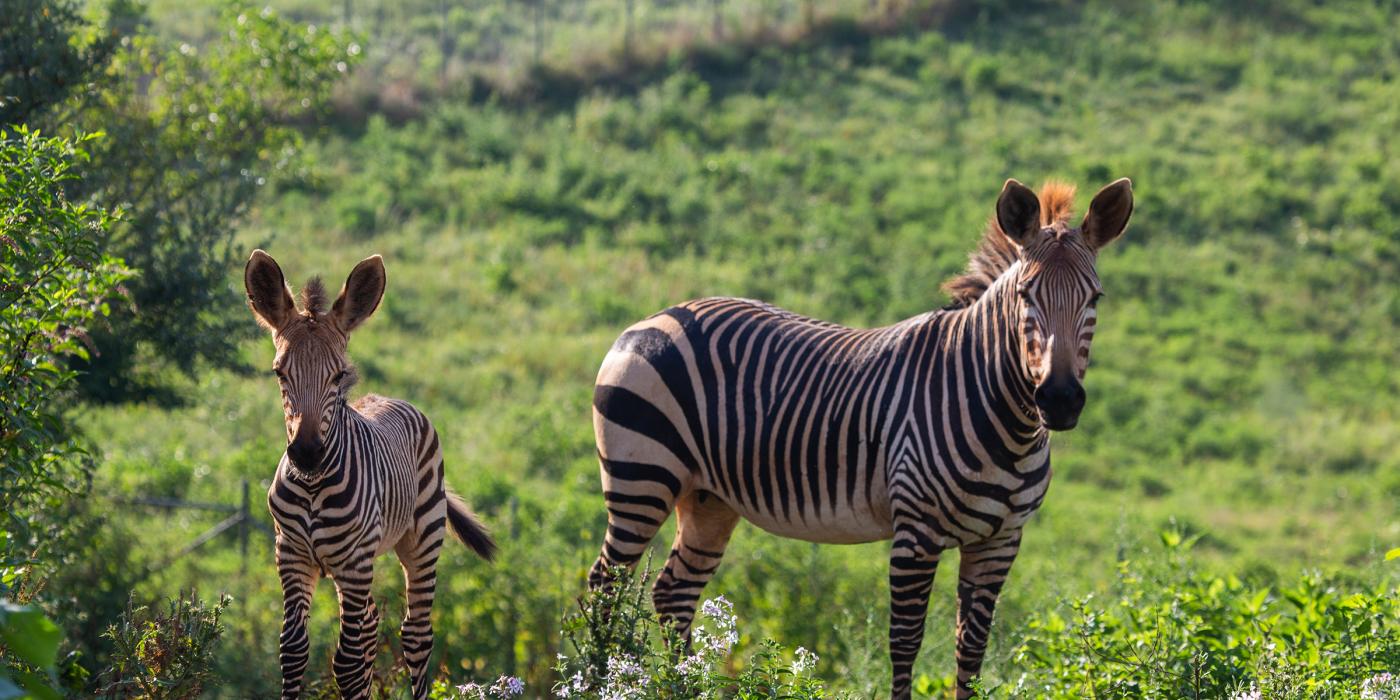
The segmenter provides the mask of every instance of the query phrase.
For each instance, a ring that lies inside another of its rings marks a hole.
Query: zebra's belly
[[[723,498],[727,505],[743,518],[766,532],[783,537],[818,543],[841,544],[856,544],[890,539],[893,535],[888,509],[865,502],[842,504],[838,513],[826,506],[814,511],[810,506],[800,510],[790,503],[786,512],[777,504],[772,512],[763,507],[745,503],[741,499]]]
[[[888,523],[879,523],[872,519],[856,520],[811,517],[807,519],[796,518],[785,520],[760,513],[749,514],[740,512],[744,518],[766,532],[783,537],[818,543],[837,544],[857,544],[892,539],[893,531]]]

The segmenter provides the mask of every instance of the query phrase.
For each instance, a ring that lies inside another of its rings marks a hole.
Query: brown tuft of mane
[[[1059,223],[1066,223],[1072,215],[1073,200],[1076,193],[1076,187],[1072,184],[1052,180],[1044,183],[1039,192],[1038,197],[1041,207],[1042,226],[1049,227]]]
[[[324,315],[328,307],[328,301],[324,286],[320,277],[312,277],[301,290],[301,303],[303,311],[319,316]]]
[[[953,298],[948,308],[962,308],[970,305],[980,297],[1002,273],[1019,259],[1019,251],[1016,245],[1002,232],[994,216],[988,223],[982,239],[977,248],[970,256],[968,265],[964,272],[946,281],[941,288]],[[1054,180],[1045,182],[1041,187],[1038,196],[1041,209],[1041,223],[1043,227],[1053,227],[1066,224],[1071,217],[1076,187],[1071,184]]]

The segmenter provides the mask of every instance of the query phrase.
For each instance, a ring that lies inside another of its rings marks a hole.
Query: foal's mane
[[[965,271],[945,281],[941,288],[953,298],[948,308],[962,308],[973,304],[1010,267],[1019,259],[1020,250],[1001,230],[995,217],[989,220],[980,244],[970,256]],[[1041,208],[1041,227],[1051,227],[1065,224],[1071,217],[1075,188],[1072,184],[1056,181],[1048,181],[1042,185],[1038,197]]]
[[[320,277],[311,277],[301,291],[302,310],[317,316],[325,315],[328,306],[326,290]]]

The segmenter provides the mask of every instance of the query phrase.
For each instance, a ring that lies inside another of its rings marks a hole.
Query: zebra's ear
[[[251,255],[245,266],[245,287],[248,304],[260,325],[274,333],[284,326],[296,313],[294,302],[279,265],[271,256],[261,249],[256,249]]]
[[[1026,246],[1040,230],[1040,201],[1034,192],[1015,179],[1007,179],[996,205],[996,217],[999,228],[1008,238],[1020,246]]]
[[[381,255],[373,255],[357,264],[348,277],[331,310],[331,316],[344,332],[350,333],[372,315],[381,301],[386,285],[387,279]]]
[[[1132,182],[1127,178],[1121,178],[1100,190],[1094,197],[1081,225],[1085,239],[1095,250],[1102,248],[1120,235],[1125,229],[1133,210],[1133,201]]]

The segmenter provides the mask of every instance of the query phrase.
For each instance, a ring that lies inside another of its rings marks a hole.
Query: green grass
[[[687,297],[747,295],[850,325],[884,324],[946,303],[937,285],[963,265],[1007,176],[1033,183],[1053,177],[1081,183],[1080,209],[1096,186],[1130,175],[1139,201],[1129,232],[1100,258],[1104,299],[1081,427],[1054,438],[1055,480],[1004,592],[987,671],[992,679],[1016,679],[1015,651],[1031,612],[1066,610],[1067,600],[1113,586],[1117,560],[1155,557],[1158,531],[1174,527],[1202,537],[1194,553],[1203,566],[1263,584],[1315,567],[1345,571],[1373,584],[1398,578],[1380,554],[1400,543],[1400,307],[1400,82],[1400,18],[1370,3],[1139,6],[1108,2],[1013,11],[991,1],[931,32],[759,53],[730,71],[677,70],[634,95],[596,91],[566,106],[443,101],[401,126],[379,117],[313,141],[300,179],[271,184],[238,238],[246,249],[265,244],[297,285],[314,272],[337,284],[360,257],[383,253],[390,278],[384,305],[350,343],[366,390],[414,400],[442,432],[449,477],[505,540],[500,564],[486,566],[452,545],[445,557],[436,619],[440,655],[453,679],[523,675],[533,695],[549,687],[559,627],[601,542],[604,524],[588,411],[594,372],[615,335],[633,321]],[[264,490],[281,452],[280,408],[265,337],[246,343],[250,375],[208,372],[184,385],[187,407],[85,408],[81,420],[104,452],[99,490],[235,502],[241,478]],[[885,693],[885,545],[819,547],[775,538],[743,525],[711,590],[734,601],[745,640],[768,637],[821,654],[820,674],[861,697]],[[234,594],[220,666],[228,697],[272,689],[280,601],[269,545],[257,535],[245,573],[227,540],[159,568],[137,590],[148,598],[193,585]],[[156,565],[215,520],[211,515],[140,515],[116,509],[112,525],[141,533],[130,566]],[[954,556],[942,564],[919,672],[936,679],[952,673]],[[332,594],[322,590],[315,613],[313,671],[324,673],[334,634]],[[396,566],[382,562],[386,622],[401,603]],[[237,270],[229,270],[228,306],[243,296]]]

